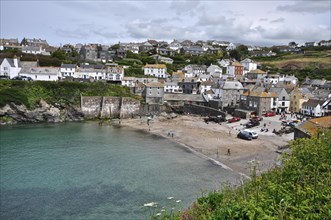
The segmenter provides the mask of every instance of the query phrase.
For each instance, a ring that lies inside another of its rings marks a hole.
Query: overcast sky
[[[56,46],[68,43],[92,43],[113,44],[119,42],[141,42],[150,39],[170,41],[174,39],[183,40],[188,39],[193,41],[202,40],[219,40],[263,46],[268,46],[286,44],[291,41],[302,43],[309,41],[331,40],[331,0],[302,0],[290,1],[280,0],[276,1],[262,0],[257,1],[221,0],[167,0],[147,0],[143,1],[135,0],[109,0],[99,1],[91,0],[87,1],[71,0],[38,0],[34,1],[24,0],[0,0],[0,38],[17,38],[21,41],[23,37],[46,39],[49,44]]]

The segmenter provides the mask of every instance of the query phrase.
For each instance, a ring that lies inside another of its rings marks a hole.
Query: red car
[[[268,112],[262,115],[266,117],[272,117],[277,115],[273,112]]]
[[[232,117],[234,118],[228,119],[228,123],[231,123],[235,122],[240,121],[240,118],[236,117]]]
[[[263,119],[264,118],[257,116],[255,116],[250,119],[251,120],[258,121],[262,121]]]

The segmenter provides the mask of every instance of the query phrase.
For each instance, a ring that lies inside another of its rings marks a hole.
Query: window
[[[282,98],[283,102],[285,100],[285,96],[283,96]]]
[[[282,102],[282,106],[285,106],[285,102]]]
[[[3,67],[4,70],[8,70],[8,67]]]

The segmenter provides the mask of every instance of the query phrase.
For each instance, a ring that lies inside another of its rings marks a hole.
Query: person
[[[230,149],[228,149],[227,154],[229,157],[231,154]]]
[[[229,136],[231,136],[231,130],[229,130]]]

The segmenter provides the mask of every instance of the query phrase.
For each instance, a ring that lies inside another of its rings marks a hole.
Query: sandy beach
[[[262,172],[267,170],[274,166],[279,155],[276,151],[278,147],[286,145],[290,137],[286,136],[280,137],[270,132],[266,133],[259,133],[259,138],[249,141],[237,138],[237,134],[242,126],[243,121],[229,124],[225,122],[220,125],[212,122],[208,124],[204,122],[203,117],[191,115],[178,115],[177,117],[169,119],[169,117],[159,116],[155,117],[147,123],[147,117],[121,120],[121,126],[127,126],[136,129],[141,130],[170,139],[189,148],[194,152],[200,156],[211,160],[227,169],[240,173],[245,176],[249,176],[252,165],[250,161],[258,161],[258,172]],[[230,149],[230,155],[227,153]]]

